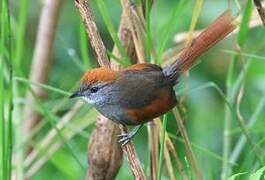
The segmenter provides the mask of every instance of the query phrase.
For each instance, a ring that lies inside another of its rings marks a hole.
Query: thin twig
[[[165,139],[164,156],[165,164],[168,174],[170,180],[174,180],[175,178],[172,164],[170,156],[169,151],[167,144],[167,135],[168,135],[166,131],[165,134]],[[157,133],[159,134],[156,135],[160,135],[160,138],[157,139],[162,139],[162,129],[162,124],[160,118],[158,122],[157,120],[158,126],[157,125],[158,131]],[[161,133],[159,133],[158,132],[161,132]],[[162,143],[161,141],[160,143]]]
[[[97,57],[97,60],[101,66],[109,67],[110,65],[109,60],[105,46],[100,35],[95,22],[90,8],[87,1],[85,0],[75,0],[75,4],[79,10],[81,16],[84,22],[86,29],[87,32],[90,39],[91,44],[96,53]]]
[[[234,147],[232,152],[229,158],[229,162],[235,163],[239,157],[239,156],[243,149],[247,141],[246,136],[242,134],[238,140],[235,144],[237,144]],[[265,94],[264,94],[262,99],[259,101],[258,105],[254,108],[255,110],[252,115],[249,119],[248,123],[247,124],[247,128],[249,129],[254,126],[257,120],[257,116],[262,112],[265,106]]]
[[[159,141],[159,135],[157,127],[157,123],[159,122],[161,123],[159,119],[157,119],[154,121],[149,122],[148,127],[148,138],[150,154],[150,177],[152,180],[156,180],[157,179],[158,169],[158,165],[159,149],[159,145],[158,147]]]
[[[203,0],[196,0],[192,16],[192,21],[191,19],[190,27],[188,32],[186,41],[185,46],[186,47],[190,46],[191,44],[192,43],[194,30],[198,20],[201,10],[203,2]]]
[[[144,46],[144,20],[145,16],[144,15],[144,10],[148,7],[145,7],[146,3],[142,1],[141,3],[141,7],[136,5],[132,3],[127,3],[130,1],[122,0],[121,1],[121,3],[126,15],[127,16],[129,21],[128,24],[132,34],[136,52],[140,63],[146,63],[145,59]],[[150,171],[150,178],[155,180],[157,179],[158,171],[158,164],[159,150],[158,152],[159,144],[159,132],[158,132],[156,127],[157,127],[155,122],[152,121],[148,123],[148,131],[150,155],[150,161],[151,166]],[[151,5],[153,4],[153,1],[150,1]]]
[[[262,6],[262,2],[261,4],[260,0],[253,0],[254,3],[259,14],[260,18],[261,19],[264,26],[265,26],[265,8],[263,7]]]
[[[89,170],[87,174],[87,179],[98,179],[115,178],[115,177],[119,170],[122,162],[122,152],[116,137],[119,132],[118,126],[106,118],[100,115],[97,119],[96,128],[93,130],[89,144],[88,159],[89,166]],[[106,67],[110,67],[110,63],[108,58],[106,49],[99,33],[93,16],[91,10],[87,1],[83,0],[75,0],[75,4],[78,9],[83,20],[92,46],[96,54],[98,62],[102,66]]]
[[[122,42],[126,49],[128,56],[132,58],[136,58],[135,54],[135,50],[133,46],[133,40],[132,33],[128,27],[129,26],[129,22],[128,18],[126,14],[127,9],[123,9],[122,16],[122,18],[119,30],[119,35]],[[131,169],[133,174],[136,179],[146,179],[144,172],[137,154],[132,142],[130,142],[126,144],[126,145],[122,147],[123,151],[127,154],[129,165],[130,163]],[[112,66],[113,69],[119,70],[121,67],[113,61]],[[124,126],[120,125],[120,129],[122,134],[127,133],[127,129]],[[120,56],[120,53],[118,52],[118,48],[115,46],[113,51],[116,56]],[[124,0],[125,4],[130,4],[130,0]],[[135,59],[132,59],[133,62],[136,62]]]
[[[184,180],[188,180],[188,178],[187,174],[186,174],[183,166],[180,159],[178,157],[176,151],[172,142],[170,138],[169,137],[168,133],[166,132],[165,136],[166,146],[166,151],[168,150],[172,155],[176,162],[176,164],[177,168],[180,173],[181,178]],[[162,125],[161,121],[155,121],[157,122],[157,126],[159,130],[158,132],[161,131],[162,127]]]
[[[127,0],[121,0],[122,7],[126,10],[125,12],[129,20],[129,22],[128,24],[133,36],[133,39],[135,47],[136,52],[140,63],[145,63],[146,61],[145,62],[144,43],[144,21],[143,12],[139,12],[136,7],[135,4],[129,3],[131,4],[126,3]]]
[[[145,180],[146,178],[143,169],[140,164],[140,161],[136,153],[136,151],[131,141],[122,147],[123,151],[127,154],[128,160],[130,166],[132,171],[135,178],[135,179],[140,180]],[[127,129],[122,125],[120,125],[121,133],[123,134],[127,133]]]
[[[56,139],[57,133],[55,129],[55,128],[50,130],[47,134],[41,141],[38,148],[33,150],[27,157],[24,161],[24,166],[28,169],[25,173],[25,176],[27,179],[30,178],[36,174],[56,151],[63,145],[63,143],[60,138]],[[57,124],[57,128],[63,131],[67,125],[68,124],[69,124],[72,119],[72,118],[79,110],[83,104],[81,103],[76,103],[74,107],[63,116]],[[65,139],[70,139],[76,134],[72,131],[71,134],[65,135]],[[45,156],[38,158],[44,149],[47,149],[47,153],[46,156]],[[79,127],[79,131],[83,130],[87,125],[89,123],[85,123],[84,127],[82,128]]]
[[[82,17],[85,22],[87,31],[90,37],[91,42],[92,46],[96,52],[100,65],[105,66],[109,66],[108,58],[107,57],[106,50],[99,34],[97,30],[96,25],[94,20],[90,9],[86,1],[78,0],[75,1],[75,2],[80,11],[80,13]],[[125,151],[128,157],[129,163],[131,165],[131,169],[136,179],[145,179],[145,175],[144,174],[137,155],[132,143],[129,143],[123,147],[124,153]],[[97,136],[96,129],[93,134],[94,137],[98,137],[97,139],[92,137],[89,155],[90,153],[90,158],[93,157],[95,158],[94,154],[92,153],[101,148],[108,145],[108,144],[104,143],[100,145],[98,142],[103,141],[105,141],[101,138],[102,134],[102,132],[100,136]],[[111,141],[110,141],[112,144],[117,144],[117,139],[115,133],[114,133],[111,138],[112,140],[115,134],[115,143]],[[120,53],[114,47],[114,52],[116,52],[115,56],[120,56]],[[111,123],[108,119],[106,122],[102,123],[102,125],[106,123]],[[98,126],[98,131],[104,127],[100,126]],[[121,68],[115,65],[114,65],[115,69]],[[121,22],[120,31],[120,32],[124,32],[121,30],[122,23]],[[119,127],[123,131],[125,131],[123,127]],[[118,150],[116,149],[112,149],[112,151]],[[88,175],[88,179],[92,177]],[[111,137],[105,137],[108,139]],[[110,147],[112,145],[110,144],[109,144]],[[113,129],[115,128],[114,126]],[[103,134],[105,133],[104,131]],[[98,162],[101,163],[103,162]]]
[[[177,109],[175,108],[174,107],[173,111],[176,120],[182,137],[183,137],[186,151],[187,151],[187,155],[188,159],[191,164],[191,166],[195,174],[196,179],[201,180],[202,178],[201,174],[196,164],[196,163],[193,152],[192,151],[191,145],[186,131],[182,121],[182,119]]]
[[[128,18],[125,13],[126,9],[123,9],[122,18],[119,30],[119,34],[121,41],[125,47],[128,55],[130,57],[135,57],[134,47],[132,47],[133,43],[132,33],[128,27]],[[135,149],[131,141],[124,146],[122,147],[123,151],[127,154],[129,164],[130,164],[132,172],[136,179],[146,179],[144,172],[142,168],[138,157]],[[113,61],[112,62],[112,68],[118,70],[122,68],[122,67],[117,64]],[[115,46],[113,50],[114,56],[115,54],[118,58],[120,54],[117,47]],[[120,125],[120,129],[122,134],[127,133],[127,129],[124,126]],[[127,4],[131,3],[127,0],[125,0],[125,3]]]
[[[248,130],[245,124],[245,121],[242,115],[241,116],[240,107],[241,101],[244,94],[244,82],[242,82],[239,92],[237,96],[236,103],[236,113],[239,126],[240,127],[243,134],[248,142],[252,147],[254,151],[257,158],[262,165],[264,163],[262,158],[260,157],[264,155],[264,151],[256,144],[255,143],[251,138]]]
[[[166,141],[167,147],[169,151],[172,155],[174,159],[176,162],[177,169],[178,169],[183,180],[188,180],[188,177],[182,164],[180,159],[179,159],[176,151],[173,144],[168,135],[167,133],[166,136]]]

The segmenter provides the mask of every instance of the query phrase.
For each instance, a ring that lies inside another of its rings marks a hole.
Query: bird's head
[[[83,76],[81,80],[81,84],[79,90],[73,93],[69,98],[81,97],[89,103],[92,104],[99,104],[104,103],[104,102],[108,96],[108,94],[111,90],[111,84],[114,82],[118,75],[118,72],[112,70],[108,68],[100,67],[102,68],[98,68],[91,70],[87,71]]]

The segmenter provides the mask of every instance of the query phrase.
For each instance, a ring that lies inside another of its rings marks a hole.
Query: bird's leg
[[[129,132],[127,133],[118,135],[119,139],[120,138],[118,142],[121,143],[122,146],[126,145],[137,133],[143,126],[143,124],[139,125]]]

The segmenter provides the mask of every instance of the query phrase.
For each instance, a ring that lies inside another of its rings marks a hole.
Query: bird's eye
[[[100,89],[97,87],[93,87],[90,89],[91,93],[95,93]]]

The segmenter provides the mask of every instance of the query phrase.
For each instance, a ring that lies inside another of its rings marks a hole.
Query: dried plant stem
[[[196,0],[195,6],[193,12],[192,19],[188,33],[185,45],[185,47],[187,47],[191,45],[193,38],[193,33],[198,19],[200,14],[203,2],[203,0]]]
[[[238,140],[235,144],[236,144],[232,151],[230,156],[229,158],[229,162],[234,163],[236,162],[245,145],[247,142],[246,136],[242,134]],[[253,127],[257,120],[257,117],[262,111],[265,107],[265,95],[263,95],[263,98],[259,101],[258,105],[254,108],[255,110],[252,115],[249,119],[248,123],[247,124],[247,129],[251,129],[249,128]]]
[[[122,155],[120,146],[117,142],[117,134],[120,132],[116,124],[113,123],[102,116],[100,116],[97,121],[97,128],[93,132],[89,147],[89,155],[90,169],[88,173],[87,179],[96,179],[100,178],[107,179],[113,179],[116,175],[119,169],[121,163],[121,159]],[[82,0],[76,0],[75,2],[86,25],[86,29],[89,35],[91,42],[92,46],[96,52],[98,60],[100,65],[109,67],[109,62],[107,56],[106,50],[103,43],[101,38],[97,30],[95,22],[92,15],[91,11],[87,2]],[[124,152],[126,152],[133,173],[136,179],[145,179],[144,174],[135,150],[131,142],[127,144],[127,145],[123,147]],[[125,30],[126,26],[121,22],[119,33],[120,38],[125,35],[121,32],[129,32]],[[120,56],[120,52],[114,47],[115,56]],[[99,149],[105,149],[105,152],[98,153]],[[116,65],[112,65],[113,68],[117,69],[121,68]],[[122,42],[124,46],[126,43],[128,46],[132,44],[127,42]],[[114,170],[113,168],[109,168],[116,164]],[[119,128],[124,131],[123,127]],[[129,49],[131,48],[124,48]]]
[[[159,131],[157,128],[157,122],[158,122],[162,123],[157,119],[157,120],[149,122],[148,127],[148,138],[150,153],[150,173],[150,178],[153,180],[157,180],[158,169],[159,145]]]
[[[30,169],[26,171],[25,176],[27,177],[25,178],[30,178],[36,173],[37,173],[40,168],[47,162],[48,158],[47,156],[45,156],[39,159],[37,159],[41,152],[39,149],[44,149],[44,148],[49,146],[54,139],[56,137],[57,133],[55,129],[52,129],[43,139],[40,144],[40,147],[37,149],[35,149],[28,154],[23,163],[26,168],[30,167]],[[66,126],[75,114],[80,108],[82,104],[81,103],[77,103],[72,109],[72,110],[67,112],[61,119],[59,123],[58,121],[57,128],[61,130]],[[59,140],[60,142],[51,146],[48,150],[48,155],[49,157],[55,152],[60,148],[63,143],[63,142]],[[33,164],[33,165],[30,164],[34,163]]]
[[[143,35],[140,31],[142,31],[139,29],[143,28],[143,24],[141,27],[141,21],[135,10],[134,5],[130,3],[126,3],[129,1],[127,0],[121,0],[122,7],[124,10],[126,17],[127,15],[128,21],[128,27],[129,27],[132,34],[136,52],[140,63],[146,62],[145,61],[143,41],[144,40]]]
[[[121,23],[119,29],[119,34],[121,41],[125,47],[127,53],[129,57],[134,58],[136,58],[134,49],[133,44],[133,40],[131,31],[128,28],[128,19],[124,12],[127,10],[123,10]],[[131,141],[129,143],[122,147],[123,151],[127,154],[129,165],[130,163],[131,169],[133,174],[136,179],[146,179],[144,172],[142,168],[138,157],[135,149]],[[111,64],[113,69],[119,70],[121,67],[113,61],[112,62]],[[120,52],[119,52],[117,47],[115,46],[113,50],[114,56],[115,54],[118,58],[120,56]],[[125,127],[121,125],[119,125],[121,133],[127,133],[127,131]],[[127,4],[129,4],[129,1],[126,1]],[[135,59],[132,60],[136,63]]]
[[[169,151],[172,155],[175,161],[176,161],[176,165],[178,170],[179,171],[181,176],[183,180],[188,180],[188,177],[182,164],[180,159],[179,159],[175,149],[172,142],[169,137],[167,133],[166,136],[166,141],[167,147]]]
[[[175,179],[172,163],[171,161],[169,152],[167,144],[167,137],[168,135],[166,131],[165,133],[165,140],[164,147],[165,145],[164,150],[164,156],[165,164],[169,177],[170,180],[174,180]],[[158,137],[159,136],[161,137],[157,139],[160,140],[164,137],[161,136],[163,135],[162,132],[162,125],[161,120],[160,120],[158,121],[157,122],[157,127],[158,131],[157,133]],[[159,132],[160,132],[162,133],[158,133]],[[160,143],[162,143],[161,141]]]
[[[100,115],[97,119],[96,126],[92,133],[88,149],[88,156],[89,170],[87,174],[87,179],[113,179],[118,172],[121,165],[122,159],[122,153],[121,149],[117,143],[116,136],[119,132],[118,126],[104,117]],[[101,66],[110,67],[110,63],[107,56],[107,52],[100,35],[98,32],[95,21],[90,8],[88,2],[83,0],[76,0],[75,3],[85,24],[86,30],[90,39],[91,44],[93,48],[96,53],[98,62]]]
[[[45,0],[43,6],[40,17],[40,22],[38,28],[36,43],[34,51],[31,69],[30,75],[29,77],[30,81],[41,83],[45,84],[47,82],[48,78],[49,71],[52,60],[52,54],[53,44],[55,36],[57,23],[58,22],[60,9],[62,5],[63,0]],[[39,113],[33,108],[35,102],[34,98],[30,92],[29,92],[26,97],[27,104],[24,109],[23,118],[24,120],[22,129],[23,131],[24,137],[27,137],[28,133],[31,132],[32,128],[39,122],[41,117]],[[45,95],[45,91],[41,88],[36,86],[32,89],[37,95],[43,99]]]
[[[192,150],[191,146],[187,133],[183,124],[182,118],[181,117],[177,109],[175,108],[174,107],[173,111],[176,120],[182,137],[183,137],[185,143],[185,147],[187,154],[188,159],[191,164],[191,166],[195,174],[196,179],[201,180],[202,178],[201,174],[196,164],[196,163]]]
[[[142,7],[138,7],[134,4],[127,0],[121,0],[121,3],[124,10],[124,14],[127,16],[128,22],[128,27],[129,27],[132,34],[134,44],[136,53],[140,63],[146,63],[145,59],[144,48],[144,17],[143,13],[144,13],[146,8],[145,5],[147,5],[146,2],[142,1],[141,3]],[[155,122],[151,121],[148,125],[149,149],[150,148],[150,161],[151,166],[150,171],[150,178],[156,180],[157,178],[158,172],[159,142],[159,137],[158,135],[159,133],[156,128],[157,127]],[[153,1],[150,1],[151,5],[153,4]]]
[[[138,157],[136,153],[136,151],[131,141],[122,147],[123,151],[127,154],[128,160],[130,166],[132,171],[135,178],[135,179],[140,180],[145,180],[146,178],[143,170],[140,164],[139,158]],[[127,129],[122,125],[120,125],[121,132],[122,134],[127,133]]]
[[[262,4],[260,0],[253,0],[254,3],[259,14],[260,18],[261,19],[264,26],[265,26],[265,8],[261,6],[263,5]]]
[[[183,166],[180,159],[178,157],[176,151],[172,142],[168,135],[168,134],[166,131],[165,138],[166,145],[165,149],[165,153],[167,151],[172,154],[173,157],[176,162],[176,164],[177,168],[180,173],[181,178],[184,180],[188,180],[188,178],[187,174],[186,174]],[[161,121],[156,121],[157,123],[157,128],[159,129],[158,132],[160,132],[162,128],[162,125]],[[169,169],[171,165],[168,163],[166,163],[167,167],[169,164]],[[165,158],[167,162],[166,156],[168,155],[165,155]],[[172,174],[171,177],[173,177]]]
[[[97,57],[97,60],[101,66],[109,67],[110,65],[109,59],[108,58],[106,49],[98,30],[93,16],[90,8],[87,1],[85,0],[75,0],[75,4],[79,10],[81,16],[85,25],[86,29],[87,32],[90,39],[91,44],[96,53]]]

